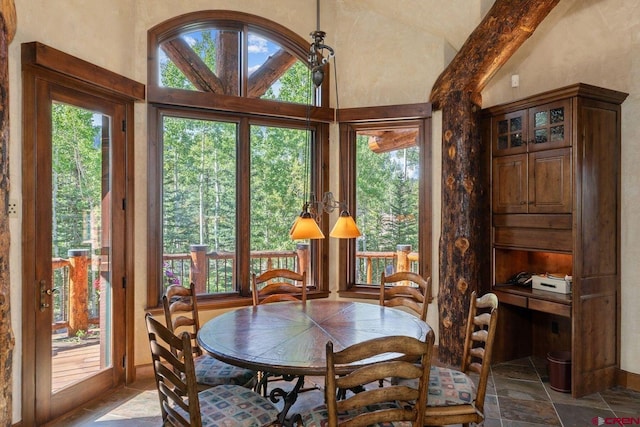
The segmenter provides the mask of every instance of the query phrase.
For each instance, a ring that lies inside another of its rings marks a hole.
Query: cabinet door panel
[[[515,154],[520,153],[525,153],[527,150],[527,115],[526,110],[521,110],[497,116],[492,118],[493,152],[494,156]]]
[[[496,213],[527,213],[527,154],[514,155],[494,158],[493,163],[493,211]]]
[[[529,202],[528,213],[572,213],[572,170],[571,147],[561,149],[542,151],[529,154]]]
[[[571,146],[571,126],[569,125],[571,117],[571,100],[562,100],[529,109],[529,129],[527,142],[528,152]]]
[[[520,248],[524,248],[534,250],[554,251],[567,252],[572,250],[572,230],[546,229],[520,228],[512,227],[498,227],[494,229],[494,239],[495,245],[503,247]]]

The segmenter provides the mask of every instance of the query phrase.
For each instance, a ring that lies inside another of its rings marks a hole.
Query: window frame
[[[432,109],[431,103],[395,105],[342,109],[338,111],[340,134],[340,151],[339,178],[344,187],[345,193],[343,197],[351,212],[356,212],[356,140],[358,131],[377,129],[405,129],[410,125],[418,128],[418,143],[420,150],[419,217],[418,223],[419,243],[418,251],[420,255],[419,274],[424,277],[430,277],[432,273],[432,163],[431,125]],[[372,299],[379,299],[379,285],[356,284],[356,239],[341,239],[339,243],[338,271],[339,277],[338,291],[340,297]]]
[[[162,135],[164,115],[211,120],[222,117],[238,123],[238,159],[236,169],[236,189],[248,188],[250,177],[250,161],[249,124],[263,124],[296,128],[307,128],[315,134],[311,143],[310,190],[320,195],[327,191],[329,179],[329,123],[333,121],[334,110],[329,106],[330,77],[316,91],[316,105],[311,106],[257,98],[246,98],[247,74],[246,48],[242,50],[240,61],[243,65],[240,71],[241,96],[236,96],[161,87],[158,80],[159,60],[157,53],[162,42],[185,32],[216,27],[237,30],[245,41],[248,32],[262,35],[277,43],[306,64],[309,43],[293,32],[278,24],[260,17],[240,12],[215,10],[190,13],[170,19],[150,29],[148,34],[148,169],[147,308],[159,308],[163,290],[162,263]],[[247,235],[237,224],[250,224],[250,197],[247,191],[237,191],[236,238],[236,294],[198,296],[203,308],[223,308],[251,304],[249,261],[250,245]],[[311,241],[311,285],[316,287],[309,294],[310,298],[327,296],[329,292],[327,281],[328,273],[328,241]],[[328,214],[320,226],[328,236]],[[292,212],[292,224],[298,212]]]

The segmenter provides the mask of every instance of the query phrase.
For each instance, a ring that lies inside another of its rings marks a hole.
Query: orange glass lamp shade
[[[349,238],[356,238],[362,235],[356,224],[354,220],[351,216],[347,210],[342,210],[340,215],[330,234],[331,237],[338,238],[348,239]]]
[[[309,212],[303,211],[296,219],[290,231],[290,235],[291,239],[295,240],[318,239],[322,239],[325,237],[315,220]]]

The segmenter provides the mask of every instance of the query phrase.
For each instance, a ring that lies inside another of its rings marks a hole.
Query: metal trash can
[[[571,391],[571,351],[556,351],[547,353],[549,380],[551,389],[559,392],[570,393]]]

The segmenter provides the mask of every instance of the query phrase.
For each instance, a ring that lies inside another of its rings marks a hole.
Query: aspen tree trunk
[[[483,20],[468,38],[452,61],[437,79],[431,92],[430,99],[434,109],[442,109],[443,148],[442,173],[442,226],[439,269],[440,283],[438,295],[439,317],[439,360],[448,365],[460,365],[463,349],[464,326],[471,292],[490,285],[480,283],[481,270],[489,268],[483,251],[491,250],[488,242],[483,238],[482,225],[489,224],[485,219],[491,215],[487,203],[483,202],[481,148],[479,132],[479,109],[481,105],[481,92],[491,78],[529,37],[560,0],[497,0]]]
[[[11,322],[10,297],[9,252],[10,238],[7,209],[9,193],[9,161],[8,156],[9,134],[9,89],[8,66],[8,47],[15,34],[16,21],[15,8],[12,0],[1,0],[0,5],[0,425],[8,426],[12,425],[12,398],[13,350],[15,342]]]

